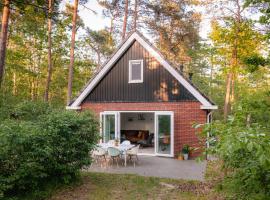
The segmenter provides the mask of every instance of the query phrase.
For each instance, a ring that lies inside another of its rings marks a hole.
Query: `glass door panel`
[[[173,133],[172,120],[172,115],[170,114],[157,114],[156,117],[156,153],[160,155],[172,155],[173,143],[172,145],[173,140],[172,131]]]
[[[102,127],[103,131],[102,129],[103,137],[103,142],[108,142],[110,140],[114,140],[116,137],[116,115],[114,114],[103,114],[102,119],[103,120]]]

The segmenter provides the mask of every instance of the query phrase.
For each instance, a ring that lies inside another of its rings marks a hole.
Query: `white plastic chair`
[[[108,155],[111,161],[112,161],[112,166],[115,160],[117,164],[117,168],[118,167],[118,163],[121,158],[121,154],[120,150],[116,149],[118,148],[113,147],[109,147],[108,150]]]
[[[125,140],[120,144],[125,145],[131,145],[131,142],[129,140]]]
[[[138,154],[140,145],[138,145],[134,147],[133,148],[127,151],[127,156],[129,156],[129,160],[133,160],[134,168],[135,166],[135,164],[136,162],[134,158],[135,156],[137,161],[140,160],[138,158]]]
[[[100,147],[96,147],[95,150],[94,149],[92,156],[93,154],[94,161],[98,164],[99,161],[101,168],[102,166],[102,162],[101,162],[103,159],[106,164],[106,150]]]

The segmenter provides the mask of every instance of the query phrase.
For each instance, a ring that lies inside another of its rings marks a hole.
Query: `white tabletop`
[[[113,147],[119,149],[121,151],[126,151],[136,146],[132,144],[128,145],[124,144],[120,144],[117,146],[111,144],[105,143],[101,143],[97,145],[100,146],[102,148],[107,149],[109,147]]]

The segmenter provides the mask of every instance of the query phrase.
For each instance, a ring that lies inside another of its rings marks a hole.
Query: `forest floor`
[[[116,174],[100,173],[86,172],[82,174],[81,181],[71,186],[66,186],[63,188],[57,190],[48,200],[86,200],[117,199],[121,200],[130,199],[160,199],[160,200],[164,199],[195,200],[222,200],[224,199],[221,193],[217,192],[217,188],[216,186],[220,181],[221,177],[220,170],[220,166],[216,162],[208,162],[206,175],[206,179],[204,182],[198,181],[188,181],[171,179],[150,177],[146,177],[128,174]]]

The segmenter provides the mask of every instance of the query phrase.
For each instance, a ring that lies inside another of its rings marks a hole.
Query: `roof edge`
[[[112,55],[96,73],[93,78],[89,80],[87,84],[75,99],[68,107],[73,108],[78,108],[87,96],[98,83],[110,69],[125,52],[135,40],[137,41],[162,65],[192,94],[202,105],[203,109],[213,109],[217,106],[207,97],[192,83],[188,80],[180,73],[175,69],[171,63],[166,60],[156,47],[145,38],[141,33],[137,31],[133,31],[119,46]]]

